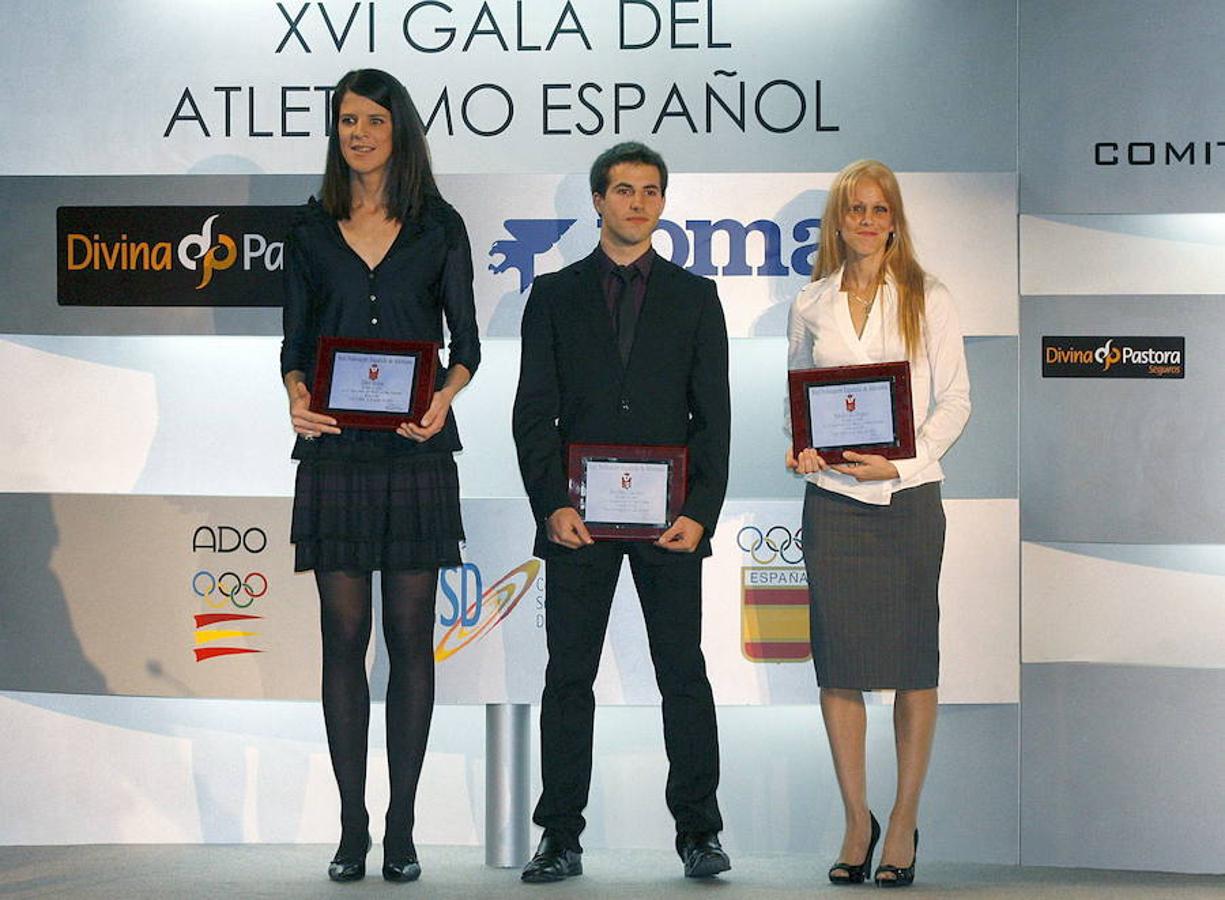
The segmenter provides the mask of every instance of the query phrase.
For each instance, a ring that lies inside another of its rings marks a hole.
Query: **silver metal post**
[[[529,767],[530,763],[529,734],[530,704],[486,704],[486,794],[485,861],[489,867],[516,868],[525,864],[529,857]]]

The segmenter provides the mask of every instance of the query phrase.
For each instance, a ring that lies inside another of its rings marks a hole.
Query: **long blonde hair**
[[[850,199],[856,187],[863,181],[872,181],[878,184],[892,212],[893,228],[885,252],[882,268],[894,278],[898,296],[898,327],[910,358],[916,358],[922,339],[922,325],[925,309],[925,273],[916,259],[906,220],[900,191],[895,174],[888,166],[876,160],[864,159],[849,164],[836,177],[829,191],[822,222],[820,244],[811,279],[816,281],[838,270],[845,262],[846,252],[839,226],[851,205]]]

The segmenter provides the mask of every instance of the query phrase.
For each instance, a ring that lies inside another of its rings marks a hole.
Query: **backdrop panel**
[[[14,301],[0,308],[0,332],[68,334],[278,334],[283,240],[292,209],[320,190],[317,177],[204,175],[191,177],[0,177],[0,191],[14,211],[0,226],[0,256]],[[671,180],[665,213],[654,241],[659,252],[681,266],[717,281],[731,336],[785,336],[788,304],[810,278],[831,172],[679,175]],[[478,322],[484,337],[515,337],[533,277],[587,256],[598,242],[599,224],[585,173],[568,175],[453,175],[440,177],[440,188],[465,218],[473,251]],[[1015,176],[1010,173],[901,173],[917,253],[958,299],[963,330],[972,335],[1016,334],[1016,232]],[[237,260],[203,279],[202,252],[221,252],[224,238],[235,244]],[[269,309],[217,306],[244,289]],[[964,241],[964,207],[975,208],[975,241]],[[85,291],[101,306],[64,305]],[[57,211],[73,207],[72,224],[57,228]],[[145,221],[155,212],[174,221],[152,226]],[[55,257],[48,257],[48,239],[55,241]],[[232,207],[257,206],[247,214]],[[110,207],[131,207],[118,216]]]
[[[208,306],[207,296],[187,298],[200,306],[149,308],[139,305],[142,297],[124,297],[134,306],[62,306],[57,303],[58,254],[62,249],[57,233],[57,208],[65,206],[169,206],[298,205],[319,189],[319,176],[230,175],[94,177],[46,176],[0,176],[0,198],[7,213],[0,222],[0,267],[6,274],[4,304],[0,304],[0,332],[31,334],[95,335],[213,334],[278,335],[282,327],[279,308],[217,308]],[[177,257],[178,244],[202,228],[202,219],[176,232],[157,235],[158,240],[173,241],[171,265],[182,266]],[[113,244],[120,242],[121,231],[90,228],[81,233],[91,241],[95,235]],[[242,265],[220,274],[215,288],[244,277]],[[267,236],[274,244],[284,238],[281,234]],[[216,230],[223,233],[227,225],[222,218]]]
[[[1225,145],[1219,132],[1225,89],[1218,48],[1225,29],[1218,5],[1208,0],[1174,2],[1024,0],[1020,3],[1021,509],[1022,517],[1022,705],[1021,861],[1028,864],[1211,872],[1225,840],[1213,802],[1221,779],[1214,755],[1222,736],[1216,706],[1222,661],[1219,553],[1225,531],[1218,500],[1224,484],[1211,450],[1224,438],[1219,417],[1225,271],[1221,264]],[[1177,365],[1136,361],[1136,350],[1179,349]]]
[[[2,844],[299,842],[325,844],[334,841],[337,807],[320,711],[315,703],[215,701],[0,692],[0,716],[13,727],[10,739],[0,743],[0,763],[8,778],[0,824]],[[786,852],[831,859],[841,841],[843,817],[817,708],[809,707],[725,707],[719,712],[723,774],[719,796],[727,818],[723,839],[731,853]],[[1018,709],[1015,705],[957,706],[943,709],[924,799],[925,820],[946,823],[932,832],[932,858],[1008,864],[1017,862]],[[590,848],[670,848],[675,829],[663,803],[664,755],[657,709],[604,706],[597,711],[598,752],[583,844]],[[419,797],[415,835],[419,844],[478,844],[483,834],[485,753],[483,708],[437,707]],[[894,787],[890,707],[870,705],[868,746],[873,808],[887,807]],[[383,810],[387,801],[383,716],[371,720],[371,768],[366,801],[371,810]],[[90,748],[92,764],[86,767],[65,746]],[[539,790],[538,771],[532,770],[532,792]]]
[[[1219,172],[1225,161],[1225,137],[1217,126],[1225,112],[1225,73],[1215,64],[1225,32],[1219,5],[1213,0],[1188,0],[1159,4],[1141,0],[1026,0],[1019,4],[1021,37],[1020,211],[1039,214],[1220,212],[1225,206],[1225,183]]]
[[[1023,620],[1022,660],[1027,663],[1072,662],[1195,668],[1225,668],[1225,549],[1218,545],[1042,544],[1022,544]]]
[[[973,413],[962,435],[941,461],[947,478],[942,487],[944,499],[1016,498],[1017,494],[1017,339],[1014,335],[966,339],[966,354],[971,383]],[[800,492],[796,477],[781,462],[791,434],[784,427],[786,368],[786,341],[780,338],[731,341],[730,378],[733,387],[732,462],[728,488],[729,498],[794,498]],[[511,388],[506,386],[506,403],[510,402]]]
[[[288,539],[289,499],[0,494],[6,533],[0,549],[5,597],[40,597],[39,603],[11,603],[0,656],[0,689],[248,699],[314,699],[318,694],[317,603],[310,574],[294,574]],[[807,586],[801,561],[800,500],[729,502],[715,537],[715,554],[704,570],[703,642],[717,701],[724,704],[811,703],[816,688],[808,659]],[[546,568],[530,554],[530,511],[523,500],[470,499],[463,502],[467,536],[464,565],[440,573],[435,634],[439,703],[537,702],[543,678]],[[1016,500],[948,500],[949,537],[942,583],[942,698],[948,703],[1016,703],[1016,627],[1017,565]],[[597,698],[607,703],[654,704],[659,701],[632,582],[627,576],[619,586],[597,686]],[[387,681],[382,644],[372,642],[369,662],[376,696]]]
[[[1124,295],[1219,294],[1225,282],[1225,214],[1182,214],[1178,215],[1084,215],[1020,217],[1020,248],[1024,266],[1021,283],[1021,294],[1042,296],[1119,294]]]
[[[1220,296],[1149,296],[1023,297],[1021,307],[1021,461],[1022,535],[1026,540],[1048,542],[1103,541],[1125,543],[1221,543],[1225,538],[1225,509],[1216,501],[1225,487],[1225,477],[1208,449],[1225,442],[1225,422],[1210,413],[1219,404],[1220,386],[1225,378],[1225,359],[1219,351],[1219,336],[1225,333],[1225,307]],[[1083,377],[1043,377],[1043,337],[1087,336],[1097,348],[1126,336],[1167,336],[1185,338],[1184,378],[1121,378],[1091,377],[1104,369],[1104,362],[1085,365]]]
[[[0,470],[0,491],[130,493],[158,495],[291,496],[294,472],[285,398],[277,379],[279,339],[206,336],[83,337],[0,336],[0,368],[14,387],[12,407],[17,413],[0,422],[0,441],[10,448],[9,466]],[[1017,496],[1016,337],[969,338],[966,349],[975,410],[965,431],[946,458],[945,498],[1004,498]],[[731,341],[730,366],[734,412],[729,498],[793,498],[799,493],[795,477],[781,463],[788,436],[783,427],[787,341],[778,338]],[[508,421],[520,364],[518,341],[495,340],[484,343],[481,372],[454,404],[465,449],[458,456],[463,494],[472,497],[523,497]]]
[[[1021,785],[1021,862],[1025,865],[1220,873],[1225,834],[1220,825],[1220,799],[1225,785],[1215,724],[1225,713],[1225,670],[1054,663],[1023,665],[1022,741],[1025,751]],[[1215,894],[1220,885],[1214,880],[1206,890]]]
[[[156,174],[320,171],[328,89],[346,69],[375,65],[398,74],[409,87],[429,128],[430,143],[443,171],[472,173],[585,171],[598,147],[631,137],[648,139],[688,171],[801,171],[836,168],[868,152],[885,153],[899,170],[1014,171],[1016,120],[1016,0],[958,0],[920,7],[903,0],[875,0],[850,6],[831,0],[774,0],[766,16],[754,5],[725,0],[617,2],[492,2],[263,4],[132,0],[119,6],[102,1],[54,0],[16,14],[0,38],[0,53],[14,72],[41,70],[50,56],[71,61],[53,80],[31,81],[12,97],[12,114],[19,122],[42,118],[37,153],[16,133],[0,139],[0,174]],[[43,116],[67,97],[74,97],[72,115]],[[872,46],[870,77],[865,77],[863,50]]]

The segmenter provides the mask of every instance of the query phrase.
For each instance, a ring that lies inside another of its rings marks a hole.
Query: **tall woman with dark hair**
[[[284,327],[281,367],[297,442],[293,454],[298,464],[291,532],[297,571],[314,570],[320,599],[323,652],[322,699],[330,753],[340,795],[342,839],[327,874],[335,881],[362,879],[370,842],[365,794],[369,697],[365,658],[371,632],[373,571],[381,571],[383,629],[391,668],[385,706],[390,792],[384,835],[384,878],[409,882],[421,873],[412,837],[415,798],[432,714],[434,689],[433,624],[438,567],[459,564],[463,536],[454,452],[461,448],[450,403],[474,373],[481,358],[472,290],[472,255],[462,218],[440,197],[432,173],[422,122],[403,85],[383,71],[367,69],[347,73],[332,95],[331,126],[321,203],[312,200],[286,241]],[[394,433],[340,428],[333,418],[309,410],[319,336],[442,341],[444,317],[450,336],[448,368],[440,367],[433,401],[419,424],[403,422]]]
[[[829,191],[812,282],[799,293],[789,315],[789,370],[909,360],[916,439],[916,458],[891,461],[875,454],[844,453],[850,463],[830,466],[813,448],[804,449],[796,460],[787,450],[787,465],[808,477],[803,514],[804,556],[809,581],[811,637],[822,711],[845,812],[846,832],[839,860],[829,871],[830,881],[840,884],[863,882],[881,829],[867,804],[864,690],[895,689],[894,723],[897,758],[897,791],[874,880],[881,886],[900,887],[913,882],[918,840],[918,806],[935,728],[939,666],[937,593],[946,527],[939,486],[944,477],[939,460],[961,433],[971,410],[964,348],[955,307],[945,286],[922,270],[915,256],[895,175],[884,163],[862,159],[841,171]]]

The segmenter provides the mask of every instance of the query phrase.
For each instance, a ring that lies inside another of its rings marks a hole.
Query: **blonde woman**
[[[918,808],[937,717],[939,582],[945,524],[939,485],[944,477],[939,460],[961,433],[970,413],[969,382],[957,314],[947,288],[923,271],[916,259],[895,174],[881,162],[862,159],[840,172],[829,192],[812,282],[799,293],[790,310],[788,365],[790,370],[909,360],[917,447],[915,459],[891,460],[875,454],[845,452],[847,462],[831,466],[811,447],[794,456],[788,447],[786,464],[807,478],[803,518],[805,563],[810,587],[811,640],[821,706],[845,813],[846,830],[840,854],[828,877],[836,884],[861,883],[866,878],[881,828],[867,804],[864,690],[895,689],[894,722],[897,757],[897,791],[874,880],[882,887],[901,887],[913,883],[918,842]]]

